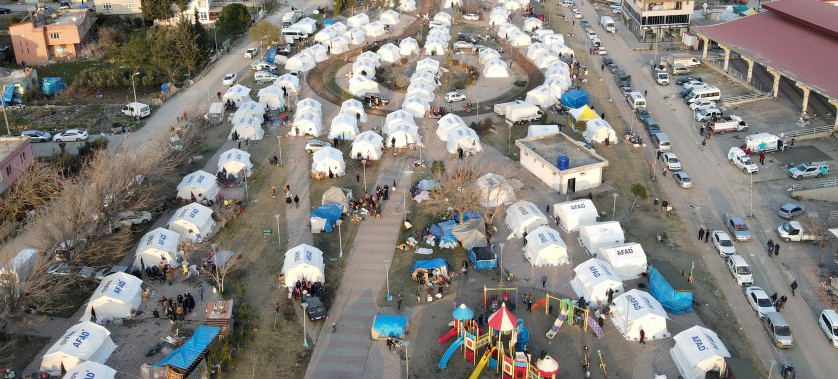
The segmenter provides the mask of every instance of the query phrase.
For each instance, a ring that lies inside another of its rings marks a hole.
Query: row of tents
[[[465,152],[472,154],[482,151],[482,145],[479,137],[475,131],[466,125],[465,121],[459,116],[453,113],[449,113],[440,118],[437,124],[436,134],[439,139],[446,143],[446,147],[449,153],[453,154],[458,152],[461,148]]]

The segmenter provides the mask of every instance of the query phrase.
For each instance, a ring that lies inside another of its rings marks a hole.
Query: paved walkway
[[[368,358],[375,361],[377,354],[371,351],[370,327],[374,316],[379,313],[377,301],[386,283],[387,266],[385,262],[392,259],[402,223],[401,202],[396,190],[389,201],[384,201],[381,219],[368,218],[360,227],[349,255],[343,278],[330,313],[329,320],[338,324],[337,333],[323,332],[317,340],[305,378],[372,378],[399,377],[399,371],[384,370],[384,365],[368,364]],[[398,158],[384,160],[378,180],[372,185],[396,182],[399,191],[410,187],[410,174],[405,172],[411,169],[412,159],[411,155],[403,155]]]
[[[295,207],[293,203],[286,207],[285,213],[286,225],[286,250],[302,244],[313,244],[313,239],[310,227],[310,190],[309,159],[305,150],[306,139],[302,138],[289,137],[285,139],[290,152],[286,159],[285,164],[299,166],[295,169],[289,170],[285,182],[290,185],[292,196],[298,196],[300,200],[299,207]],[[277,186],[278,196],[284,196],[281,186]]]

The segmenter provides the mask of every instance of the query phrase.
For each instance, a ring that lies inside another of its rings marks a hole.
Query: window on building
[[[208,12],[199,12],[199,20],[203,22],[205,22],[209,21],[209,16]]]
[[[682,10],[682,1],[681,3],[680,1],[675,3],[675,8],[673,9],[678,10]]]
[[[59,46],[55,46],[55,54],[62,55],[67,53],[67,47],[64,45],[57,45]]]
[[[7,176],[10,176],[12,173],[12,166],[10,165],[6,167],[6,172]]]
[[[111,10],[112,8],[112,4],[108,3],[104,3],[103,6],[104,9],[107,10]],[[126,6],[128,6],[127,3]]]
[[[26,159],[26,153],[24,152],[23,151],[20,155],[20,160],[22,164],[25,163]]]
[[[49,35],[51,40],[57,40],[61,38],[60,35],[60,33],[50,33]]]
[[[125,6],[129,9],[134,9],[134,3],[132,2],[126,2]]]

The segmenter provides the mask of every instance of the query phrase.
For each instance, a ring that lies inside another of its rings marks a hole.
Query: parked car
[[[682,85],[687,82],[692,81],[696,81],[703,82],[702,78],[694,76],[684,76],[686,77],[681,77],[675,82],[679,85]]]
[[[467,42],[474,43],[480,42],[480,38],[478,37],[473,34],[467,33],[458,33],[458,41],[463,41]]]
[[[58,9],[64,10],[65,9],[70,9],[71,7],[69,3],[70,2],[63,2],[63,1],[59,3],[59,5]]]
[[[34,143],[41,142],[48,142],[52,141],[52,136],[50,133],[37,130],[29,130],[21,132],[21,137],[30,137],[30,142]]]
[[[737,254],[735,254],[726,258],[726,262],[729,271],[737,284],[742,287],[750,287],[753,283],[753,276],[749,266],[742,256]]]
[[[463,19],[469,21],[477,21],[479,20],[479,16],[477,14],[469,13],[464,15],[463,14]]]
[[[641,121],[641,122],[646,118],[651,116],[651,114],[646,107],[638,107],[634,109],[634,112],[639,121]]]
[[[277,54],[286,56],[291,54],[291,46],[288,44],[284,44],[286,45],[278,46],[276,50]]]
[[[258,47],[254,47],[252,48],[248,48],[245,53],[244,56],[245,58],[250,59],[255,58],[259,53],[259,49]]]
[[[778,216],[782,218],[787,220],[791,220],[796,217],[804,213],[805,209],[803,205],[792,203],[788,203],[781,206],[778,210]]]
[[[751,235],[747,226],[742,218],[738,216],[729,213],[725,215],[725,224],[727,229],[732,233],[734,238],[739,241],[745,241],[751,239]]]
[[[692,187],[692,183],[691,178],[687,172],[683,171],[680,171],[673,173],[672,177],[681,188],[687,189]]]
[[[331,145],[330,143],[315,139],[311,139],[306,143],[305,150],[308,153],[312,153],[326,147],[330,147]]]
[[[453,43],[453,48],[456,50],[472,50],[476,47],[472,43],[464,41],[457,41]]]
[[[680,161],[674,153],[670,152],[665,152],[661,155],[661,159],[670,171],[680,171],[682,168]]]
[[[69,275],[73,273],[73,270],[67,262],[63,262],[50,265],[47,269],[47,274],[54,275]]]
[[[310,321],[313,321],[324,318],[328,315],[325,307],[319,297],[308,297],[302,304],[306,304],[305,311]]]
[[[777,311],[768,295],[761,287],[751,286],[746,289],[745,292],[747,299],[749,303],[759,318],[763,319],[767,313]]]
[[[119,226],[125,227],[129,227],[133,225],[137,225],[146,223],[151,221],[152,217],[151,213],[147,211],[125,211],[118,214],[115,219],[115,223]]]
[[[825,334],[828,340],[832,346],[838,348],[838,311],[830,309],[827,309],[822,312],[818,318],[818,323],[820,327]]]
[[[792,168],[788,169],[788,175],[795,180],[801,180],[804,178],[821,178],[828,173],[829,169],[827,162],[821,161],[817,162],[808,162]]]
[[[715,230],[711,232],[711,239],[716,249],[722,257],[728,257],[736,254],[736,250],[733,242],[730,238],[727,233],[722,230]]]
[[[237,78],[237,74],[235,73],[229,73],[225,75],[223,79],[222,84],[226,86],[231,86],[236,83]]]
[[[646,129],[650,134],[659,132],[661,129],[659,124],[655,117],[654,118],[651,114],[649,116],[642,119],[643,124]]]
[[[12,12],[12,10],[8,8],[0,8],[0,14],[11,14]]]
[[[695,121],[709,120],[709,119],[722,117],[722,111],[716,108],[708,108],[706,109],[700,110],[695,113]]]
[[[717,108],[717,105],[715,101],[705,100],[697,100],[689,105],[690,109],[696,111],[701,111],[706,109]]]
[[[707,86],[707,84],[699,80],[690,80],[683,83],[679,83],[686,89],[691,89],[696,87],[700,87]]]
[[[99,269],[94,273],[93,278],[97,280],[101,280],[109,275],[117,272],[130,273],[130,266],[121,266],[117,265],[119,266],[115,266],[108,268],[103,268]]]
[[[456,92],[449,92],[444,95],[444,101],[447,103],[451,103],[460,101],[464,101],[466,100],[466,96],[460,93]]]
[[[768,312],[762,320],[762,323],[770,339],[775,346],[779,348],[791,348],[793,345],[793,338],[790,326],[779,312]]]
[[[80,141],[87,140],[89,136],[87,131],[78,129],[71,129],[57,134],[53,137],[53,141],[59,142],[63,142]]]

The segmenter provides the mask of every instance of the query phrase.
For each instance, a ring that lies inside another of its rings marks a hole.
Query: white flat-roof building
[[[515,144],[520,150],[519,157],[521,165],[558,193],[565,194],[599,187],[602,182],[604,168],[608,166],[608,161],[580,144],[580,143],[562,133],[545,136],[516,140]]]

